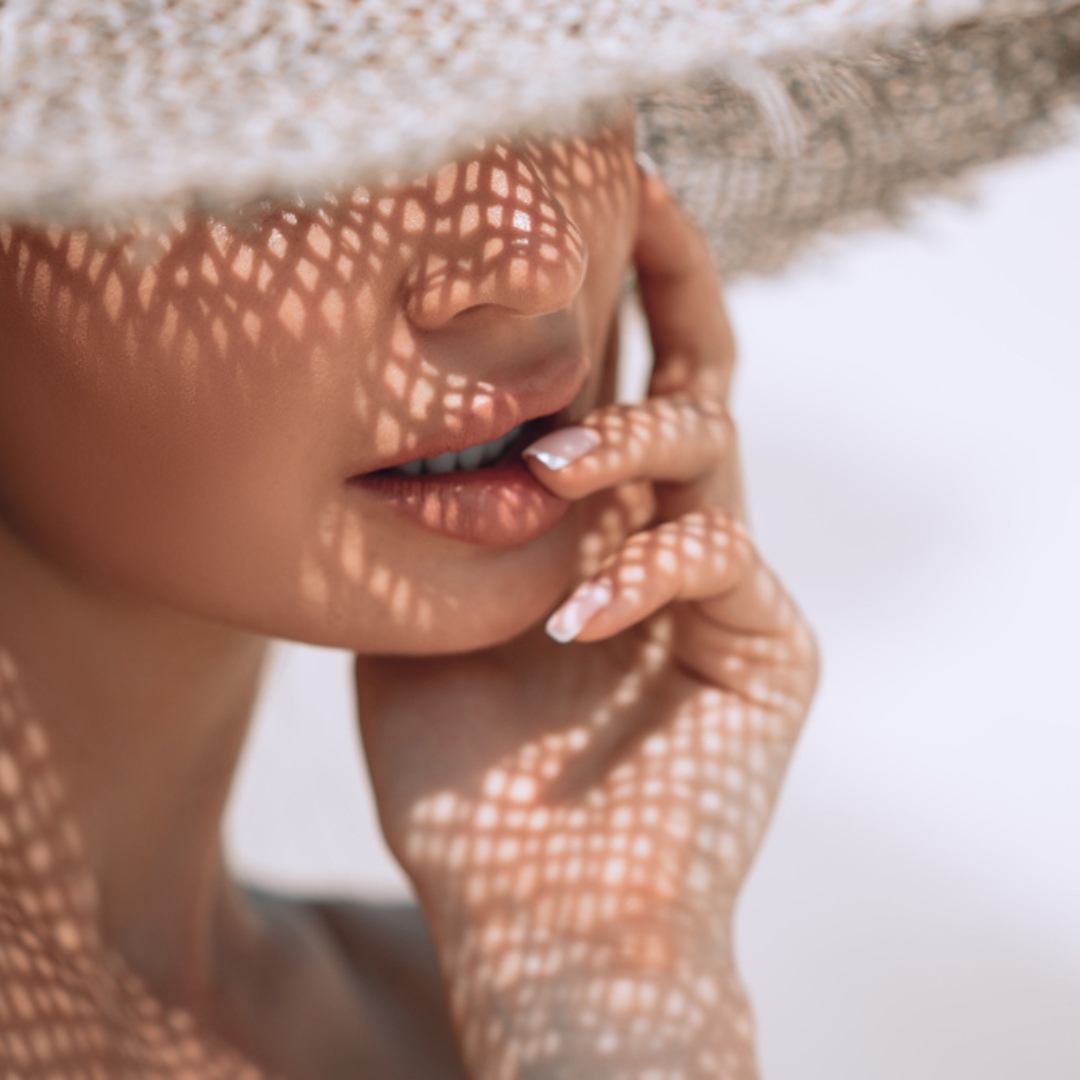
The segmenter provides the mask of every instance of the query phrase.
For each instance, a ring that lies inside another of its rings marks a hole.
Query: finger
[[[639,290],[649,327],[655,359],[650,394],[687,392],[716,401],[725,401],[734,365],[735,347],[732,331],[721,299],[720,283],[705,239],[684,215],[659,179],[643,173],[639,229],[634,254]]]
[[[548,621],[547,632],[558,641],[594,641],[611,636],[639,622],[674,600],[716,600],[737,587],[758,561],[747,532],[731,516],[719,510],[694,512],[650,530],[633,535],[593,578],[582,584]]]
[[[817,651],[813,635],[786,591],[775,589],[753,613],[753,624],[764,629],[733,628],[729,611],[708,614],[701,603],[680,608],[675,622],[675,646],[680,666],[710,683],[730,691],[747,702],[771,712],[770,729],[760,732],[788,738],[792,725],[801,721],[816,684],[818,670]],[[724,605],[730,596],[733,607],[745,607],[745,596],[736,595],[759,586],[750,578],[715,603]],[[759,571],[768,575],[767,569],[759,565]]]
[[[564,499],[575,500],[631,479],[686,483],[714,469],[734,444],[734,434],[727,414],[719,404],[692,399],[652,398],[634,405],[613,405],[593,411],[576,426],[563,428],[544,436],[523,451],[523,457],[537,478],[552,491]]]
[[[618,485],[599,494],[580,506],[586,514],[580,541],[577,574],[579,579],[591,576],[620,548],[632,534],[644,528],[655,520],[657,504],[653,486],[646,481],[633,481]]]

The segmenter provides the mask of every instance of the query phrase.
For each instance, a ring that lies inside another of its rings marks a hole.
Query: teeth
[[[478,468],[483,460],[484,454],[484,448],[482,444],[461,451],[457,453],[458,467],[464,470],[469,470]]]
[[[447,452],[428,459],[419,459],[396,467],[395,471],[411,476],[417,476],[421,474],[443,474],[460,470],[474,470],[499,458],[507,447],[518,438],[524,425],[518,425],[504,435],[496,439],[455,452]]]
[[[424,460],[423,463],[427,472],[437,474],[447,473],[452,471],[456,468],[458,455],[454,452],[447,452],[432,458]]]

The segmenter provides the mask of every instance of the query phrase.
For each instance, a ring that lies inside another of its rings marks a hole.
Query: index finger
[[[649,395],[687,392],[701,399],[725,402],[734,365],[735,349],[733,334],[721,299],[720,282],[704,237],[689,221],[658,178],[643,172],[639,229],[634,254],[640,295],[650,331],[655,360]]]

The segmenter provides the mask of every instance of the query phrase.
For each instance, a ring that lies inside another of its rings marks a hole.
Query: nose
[[[415,209],[424,218],[405,283],[407,316],[417,328],[432,330],[444,327],[464,312],[486,306],[521,315],[537,316],[562,309],[572,302],[584,281],[587,254],[582,234],[527,152],[500,142],[470,160],[445,167],[427,181]]]

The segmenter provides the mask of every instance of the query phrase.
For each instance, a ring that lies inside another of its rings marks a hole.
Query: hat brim
[[[385,0],[329,0],[317,6],[286,0],[218,0],[197,4],[17,0],[0,9],[0,218],[90,224],[197,209],[224,214],[263,196],[313,193],[427,171],[494,133],[564,132],[586,128],[602,105],[631,96],[640,102],[643,141],[680,197],[709,233],[727,273],[775,268],[822,229],[897,210],[908,194],[955,177],[968,167],[1045,142],[1057,116],[1080,97],[1080,9],[1056,2],[925,0],[919,3],[782,0],[769,5],[698,0],[677,5],[454,0],[422,9]]]

